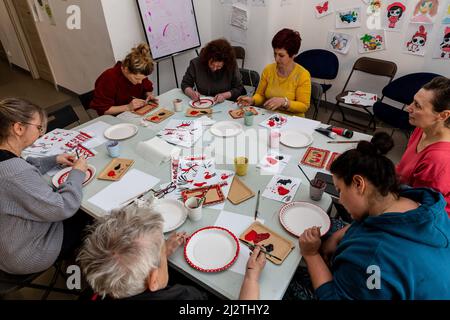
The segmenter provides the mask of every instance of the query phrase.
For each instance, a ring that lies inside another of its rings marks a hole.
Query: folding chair
[[[356,127],[360,128],[365,131],[370,128],[373,123],[373,129],[375,132],[376,126],[374,115],[370,111],[371,106],[364,106],[360,104],[347,104],[358,109],[361,109],[366,112],[369,118],[369,121],[366,127],[363,126],[359,123],[349,120],[345,116],[344,109],[341,104],[344,104],[344,98],[351,91],[360,90],[357,88],[354,90],[348,90],[347,86],[350,80],[355,73],[355,71],[366,75],[380,76],[380,77],[388,77],[390,83],[396,74],[397,66],[394,62],[377,59],[366,57],[361,57],[354,64],[350,74],[343,88],[341,93],[336,96],[336,103],[330,116],[327,123],[334,121],[340,123],[349,123]],[[332,117],[335,113],[338,108],[342,116],[342,120],[338,120]]]
[[[245,49],[243,47],[239,46],[233,46],[234,51],[236,59],[241,59],[242,61],[241,69],[242,68],[244,68],[245,55]]]
[[[321,99],[321,97],[323,93],[322,85],[318,83],[312,82],[311,83],[311,100],[310,105],[314,106],[313,120],[314,119],[316,119],[318,115],[319,108]]]
[[[248,87],[252,87],[252,91],[249,95],[251,96],[256,90],[259,84],[260,78],[260,77],[257,71],[246,69],[242,69],[241,67],[240,71],[242,78],[243,85]]]

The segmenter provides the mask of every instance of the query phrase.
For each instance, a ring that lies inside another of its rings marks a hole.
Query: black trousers
[[[86,227],[93,223],[94,219],[83,211],[78,209],[78,212],[70,218],[63,221],[63,228],[64,230],[62,247],[58,259],[65,260],[74,257],[75,254],[77,254],[78,249],[82,244],[83,240],[86,235]]]

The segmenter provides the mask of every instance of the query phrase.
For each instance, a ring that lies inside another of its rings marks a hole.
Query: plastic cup
[[[180,99],[174,99],[173,101],[174,111],[177,112],[181,112],[183,108],[182,107],[182,100]]]
[[[276,130],[271,130],[269,134],[269,144],[270,148],[275,149],[279,148],[280,146],[280,140],[281,134],[280,132]]]
[[[248,166],[248,158],[244,157],[236,157],[234,160],[235,167],[235,171],[238,176],[244,176],[247,174]]]
[[[202,206],[201,199],[200,199],[196,197],[189,197],[185,202],[185,207],[187,210],[189,219],[193,221],[199,221],[202,217]]]
[[[120,146],[118,141],[111,141],[106,144],[107,149],[108,153],[110,157],[115,158],[120,156]]]
[[[311,180],[310,187],[310,198],[315,201],[320,201],[326,187],[326,182],[320,179],[313,178],[315,179]]]
[[[244,114],[244,122],[246,126],[252,126],[253,124],[254,114],[250,111],[245,111]]]

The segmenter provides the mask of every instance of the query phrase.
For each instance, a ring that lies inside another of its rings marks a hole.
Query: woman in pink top
[[[414,100],[406,109],[409,114],[409,121],[411,125],[416,126],[409,141],[405,152],[396,169],[400,179],[400,182],[415,187],[430,187],[442,193],[447,203],[446,210],[450,217],[450,79],[443,77],[436,77],[430,82],[424,85],[414,96]]]

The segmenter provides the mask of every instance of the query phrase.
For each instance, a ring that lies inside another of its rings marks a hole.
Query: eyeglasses
[[[37,127],[38,131],[39,129],[40,134],[44,134],[45,132],[45,128],[41,125],[31,123],[23,122],[22,123],[22,124],[26,124],[31,125]]]
[[[176,190],[176,186],[175,183],[171,182],[166,188],[163,188],[159,190],[151,190],[154,192],[154,196],[159,199],[172,192]]]

